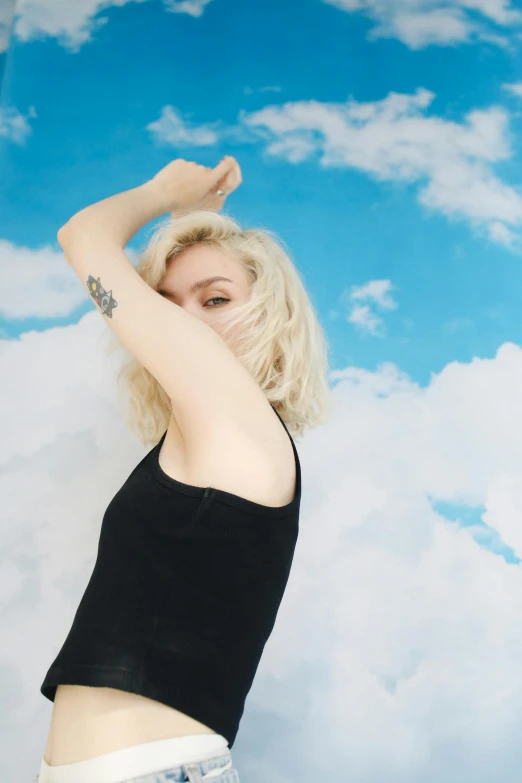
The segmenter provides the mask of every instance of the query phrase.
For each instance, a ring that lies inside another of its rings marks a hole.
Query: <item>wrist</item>
[[[152,213],[154,213],[154,217],[159,217],[168,212],[172,211],[172,200],[168,200],[163,192],[161,186],[153,179],[148,180],[139,187],[144,197],[145,202],[149,205]]]
[[[142,185],[146,198],[150,199],[151,204],[155,205],[158,212],[158,216],[168,213],[174,214],[181,213],[192,207],[188,204],[184,202],[181,192],[178,198],[173,198],[172,189],[170,188],[167,190],[161,182],[153,178]]]

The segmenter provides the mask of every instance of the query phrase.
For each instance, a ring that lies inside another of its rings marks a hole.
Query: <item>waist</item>
[[[79,762],[93,757],[127,748],[134,745],[172,738],[182,739],[189,735],[219,737],[211,728],[187,715],[165,704],[141,695],[108,687],[91,687],[79,685],[59,685],[56,692],[47,747],[45,753],[46,762],[56,766]]]
[[[204,766],[201,772],[205,772],[205,779],[217,776],[220,771],[233,766],[226,739],[219,734],[212,735],[192,735],[139,744],[113,752],[100,755],[80,762],[61,765],[50,765],[42,758],[38,779],[38,783],[114,783],[177,768],[190,763],[197,764],[203,762]],[[172,777],[173,781],[185,779]]]

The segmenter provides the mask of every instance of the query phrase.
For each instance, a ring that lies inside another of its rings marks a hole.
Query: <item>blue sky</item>
[[[381,666],[383,682],[395,678],[414,643],[398,606],[407,607],[424,630],[424,608],[409,591],[431,551],[434,583],[421,594],[431,607],[438,601],[423,656],[443,669],[435,636],[455,639],[445,602],[450,597],[462,635],[461,645],[479,666],[493,657],[485,639],[495,637],[513,688],[507,701],[522,715],[515,651],[522,652],[522,638],[510,639],[510,617],[522,595],[520,576],[522,493],[522,377],[520,295],[522,284],[522,5],[507,0],[347,0],[247,3],[237,0],[135,1],[68,3],[64,0],[17,1],[10,37],[8,2],[0,10],[0,167],[0,261],[4,282],[0,310],[0,353],[6,385],[4,460],[14,474],[28,464],[40,475],[45,453],[62,465],[66,435],[103,449],[101,426],[111,419],[111,391],[93,346],[103,325],[78,280],[67,269],[55,236],[59,226],[84,205],[144,182],[175,156],[214,166],[225,153],[237,157],[244,181],[225,207],[243,225],[269,227],[287,242],[328,335],[338,410],[334,423],[304,439],[301,449],[308,479],[304,497],[307,523],[301,568],[318,569],[317,546],[334,558],[330,588],[343,591],[345,614],[332,614],[325,585],[321,608],[346,656],[313,648],[335,682],[344,677],[340,659],[366,683]],[[455,692],[423,723],[412,705],[427,698],[425,680],[396,713],[371,690],[358,693],[369,705],[365,721],[350,723],[352,687],[345,689],[344,711],[331,690],[314,707],[355,738],[336,750],[339,762],[357,766],[360,781],[381,781],[381,767],[364,752],[373,746],[372,726],[400,725],[394,738],[402,753],[384,743],[381,760],[389,781],[452,780],[437,743],[460,741],[448,726],[448,714],[461,709],[470,743],[504,726],[506,747],[487,746],[488,762],[473,768],[465,753],[455,771],[460,780],[487,781],[502,757],[501,783],[515,780],[508,760],[519,758],[518,744],[509,745],[508,706],[500,707],[493,687],[457,689],[461,650],[452,648]],[[404,586],[390,619],[379,623],[379,644],[391,653],[364,670],[375,628],[352,632],[354,586],[346,573],[357,573],[368,552],[379,550],[379,595],[368,570],[356,588],[383,611],[398,560],[404,568]],[[286,674],[285,630],[306,616],[311,598],[296,577],[287,613],[261,682]],[[277,778],[238,736],[244,779]],[[249,727],[254,731],[274,704],[263,705],[262,685],[253,696]],[[68,597],[55,595],[63,611],[52,632],[58,638],[70,619]],[[494,579],[498,604],[484,603],[475,586]],[[469,621],[470,608],[481,599],[479,648]],[[413,762],[407,753],[413,735],[431,752]],[[58,519],[49,488],[60,476],[39,485],[52,519]],[[130,256],[147,240],[145,228],[129,244]],[[77,357],[80,344],[91,358],[91,376]],[[91,508],[83,521],[86,531],[98,520]],[[95,465],[84,463],[84,474],[99,479]],[[15,666],[15,638],[5,664]],[[338,525],[322,529],[327,511]],[[80,574],[74,584],[79,597],[84,587]],[[31,381],[20,395],[20,377]],[[491,723],[475,717],[487,710]],[[281,783],[293,777],[279,769]],[[107,477],[107,498],[115,486]]]
[[[248,4],[226,0],[226,12],[213,0],[198,19],[186,13],[167,13],[162,3],[144,2],[108,8],[90,21],[90,41],[75,43],[88,33],[56,23],[54,37],[35,29],[35,22],[17,21],[29,40],[12,40],[3,87],[3,106],[26,117],[27,132],[19,144],[4,135],[0,149],[7,185],[0,194],[1,223],[4,240],[33,247],[56,243],[56,228],[85,204],[147,180],[173,156],[186,156],[214,166],[225,152],[238,157],[244,173],[244,184],[226,205],[242,221],[269,225],[290,244],[328,331],[336,368],[348,360],[372,369],[385,356],[424,383],[450,359],[468,360],[478,352],[491,357],[500,341],[520,339],[518,296],[522,281],[519,228],[522,218],[520,138],[522,97],[507,87],[517,81],[517,38],[502,31],[509,44],[428,46],[415,50],[395,38],[367,42],[375,24],[365,14],[345,13],[330,4],[317,2]],[[435,206],[421,204],[421,194],[457,162],[484,192],[452,193],[437,193]],[[383,309],[371,292],[358,303],[369,312],[355,312],[350,293],[374,280],[385,280],[391,309]],[[375,112],[375,121],[349,119],[343,127],[353,129],[355,138],[336,138],[335,122],[362,105]],[[27,329],[26,321],[3,317],[2,326],[10,336]],[[468,17],[491,31],[499,29],[476,13]],[[511,237],[487,238],[495,223]],[[418,164],[409,176],[405,168],[418,155]],[[285,133],[276,131],[277,118],[290,129]],[[32,329],[52,325],[50,321],[29,323]],[[470,131],[470,113],[481,115]],[[429,91],[425,100],[415,101],[418,91]],[[463,150],[456,150],[459,135],[463,137]],[[270,146],[285,141],[280,152]],[[480,154],[467,153],[475,143]],[[139,233],[131,247],[144,239]]]

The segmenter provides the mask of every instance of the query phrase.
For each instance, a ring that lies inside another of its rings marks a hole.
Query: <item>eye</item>
[[[208,300],[206,304],[208,304],[208,302],[212,302],[220,299],[225,303],[229,301],[231,301],[230,300],[223,297],[215,297],[213,298]],[[219,306],[221,305],[211,305],[211,307],[214,307]]]

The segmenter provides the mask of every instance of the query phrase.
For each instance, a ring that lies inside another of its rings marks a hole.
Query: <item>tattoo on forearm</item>
[[[108,292],[104,289],[100,282],[100,278],[95,279],[93,276],[89,275],[87,282],[87,286],[92,297],[101,309],[102,313],[109,317],[112,317],[112,311],[117,305],[117,303],[112,296],[112,290]]]

